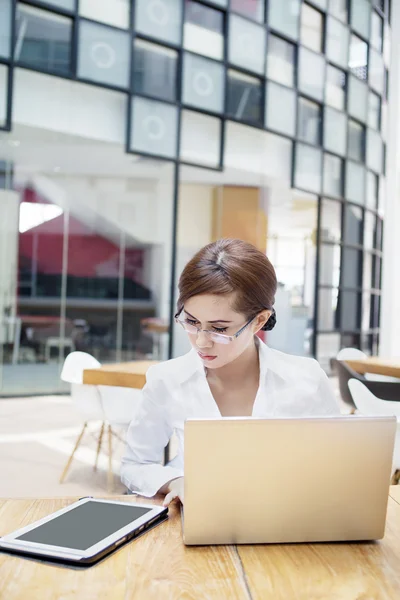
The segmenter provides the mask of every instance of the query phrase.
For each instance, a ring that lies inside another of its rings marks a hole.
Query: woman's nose
[[[212,342],[209,335],[203,331],[200,331],[197,336],[197,338],[196,343],[199,348],[207,348],[211,347],[213,343]]]

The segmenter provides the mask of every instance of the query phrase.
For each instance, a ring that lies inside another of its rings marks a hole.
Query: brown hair
[[[254,246],[240,239],[221,239],[202,248],[186,265],[180,277],[179,284],[179,297],[177,303],[177,316],[181,313],[187,300],[195,295],[206,294],[226,295],[236,291],[237,295],[234,310],[245,315],[250,319],[266,309],[274,311],[262,329],[267,330],[272,329],[276,322],[276,315],[273,307],[277,285],[275,270],[268,258]]]

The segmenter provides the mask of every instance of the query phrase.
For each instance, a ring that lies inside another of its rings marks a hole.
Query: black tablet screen
[[[152,510],[129,504],[123,505],[89,501],[20,536],[15,539],[79,550],[85,550]]]

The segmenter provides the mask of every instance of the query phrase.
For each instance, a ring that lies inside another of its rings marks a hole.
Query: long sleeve
[[[319,415],[324,415],[324,414],[333,416],[341,414],[340,408],[338,402],[336,398],[331,384],[326,374],[322,368],[319,368],[319,373],[320,377],[319,384],[317,390],[318,412]]]
[[[127,438],[127,450],[122,460],[121,471],[121,479],[124,485],[134,492],[147,497],[153,497],[166,482],[183,475],[183,471],[174,467],[161,465],[164,449],[168,443],[173,432],[168,403],[168,392],[161,379],[153,375],[153,367],[147,372],[147,382],[142,391],[142,396],[138,410],[128,429]]]

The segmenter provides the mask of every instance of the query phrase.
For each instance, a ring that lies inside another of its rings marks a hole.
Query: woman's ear
[[[271,310],[265,310],[258,314],[254,322],[255,328],[254,334],[259,332],[271,316],[272,312]]]

